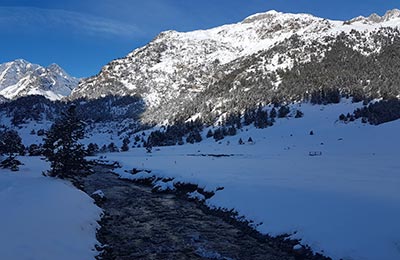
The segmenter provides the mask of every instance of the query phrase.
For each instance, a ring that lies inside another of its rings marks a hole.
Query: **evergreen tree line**
[[[377,102],[371,103],[369,105],[362,108],[357,108],[353,114],[349,114],[345,115],[343,114],[339,116],[339,119],[343,121],[353,121],[357,119],[362,118],[362,122],[366,123],[368,122],[373,125],[377,125],[395,120],[400,119],[400,100],[395,98],[387,100],[382,100]]]
[[[277,118],[284,118],[289,116],[290,110],[288,106],[284,105],[279,106],[279,105],[274,106],[271,110],[268,110],[260,104],[257,109],[246,109],[243,115],[240,113],[235,113],[229,114],[225,117],[219,122],[219,127],[213,131],[210,129],[207,133],[206,137],[208,138],[213,137],[217,141],[222,140],[226,136],[233,136],[237,134],[237,130],[241,129],[243,124],[245,126],[253,125],[257,128],[263,129],[272,126]],[[303,112],[296,109],[295,118],[303,117]]]
[[[127,96],[121,97],[113,96],[109,96],[97,99],[88,100],[82,99],[71,101],[51,101],[42,96],[35,95],[23,97],[4,103],[0,103],[0,111],[4,112],[10,118],[13,125],[17,126],[27,122],[30,120],[35,121],[46,120],[53,121],[61,116],[62,113],[72,105],[76,107],[77,112],[82,120],[89,122],[99,123],[100,122],[121,121],[126,119],[130,119],[134,121],[138,121],[145,108],[144,107],[144,103],[139,96]]]
[[[203,129],[203,122],[199,119],[195,119],[197,120],[192,120],[188,122],[176,122],[175,124],[162,127],[162,129],[151,132],[147,140],[144,144],[145,147],[162,146],[171,146],[176,144],[180,145],[184,144],[184,137],[186,137],[186,143],[192,143],[201,142],[202,140],[201,134],[200,134]]]
[[[236,135],[238,130],[244,126],[253,125],[257,128],[264,128],[272,126],[276,118],[283,118],[289,116],[290,110],[288,106],[284,105],[277,105],[273,107],[269,111],[260,104],[257,109],[246,109],[243,114],[239,112],[234,113],[230,113],[222,117],[220,121],[217,122],[218,127],[214,130],[210,129],[206,134],[206,138],[210,138],[213,137],[215,141],[220,141],[226,136],[232,136]],[[199,118],[194,121],[190,121],[185,123],[179,122],[160,129],[155,131],[151,132],[147,140],[144,144],[145,147],[181,145],[186,141],[186,143],[196,143],[202,141],[201,133],[204,126],[210,126],[201,118]],[[303,116],[303,113],[298,109],[295,114],[295,118],[299,118]]]
[[[400,66],[400,40],[397,32],[396,36],[392,35],[390,39],[382,37],[382,50],[377,53],[373,53],[367,56],[353,49],[352,41],[345,36],[341,35],[332,43],[328,45],[329,50],[325,54],[324,58],[319,61],[315,58],[311,58],[313,61],[306,63],[297,63],[293,68],[284,70],[279,70],[278,73],[282,80],[281,86],[283,95],[289,97],[299,100],[308,101],[315,104],[321,104],[338,103],[342,97],[352,97],[355,102],[377,98],[389,99],[400,95],[400,73],[397,68]]]

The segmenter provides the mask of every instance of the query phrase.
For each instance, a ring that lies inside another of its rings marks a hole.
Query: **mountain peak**
[[[25,69],[36,68],[39,66],[35,64],[33,64],[23,59],[15,59],[15,60],[1,64],[18,70],[21,69]]]
[[[50,64],[47,68],[53,70],[64,70],[58,65],[59,64],[54,63]]]
[[[0,95],[10,99],[28,95],[42,95],[53,100],[59,99],[70,94],[72,89],[77,86],[79,80],[68,75],[61,67],[56,64],[52,64],[46,68],[36,64],[33,64],[23,59],[16,59],[16,60],[2,64],[0,64]]]
[[[15,59],[15,60],[8,63],[17,63],[24,64],[28,64],[29,62],[24,59],[20,59],[22,58],[18,59]]]
[[[374,13],[370,15],[370,17],[369,15],[367,19],[372,22],[377,23],[381,22],[381,18],[382,20],[381,16],[377,15],[379,14]]]
[[[361,22],[365,24],[377,24],[393,20],[393,19],[400,18],[400,10],[398,9],[393,9],[387,11],[384,16],[379,16],[378,14],[374,13],[367,17],[361,16],[359,16],[350,20],[345,22],[345,23],[350,24],[357,22]]]
[[[400,10],[398,9],[394,9],[387,11],[383,17],[382,17],[384,21],[388,21],[396,18],[400,18]]]
[[[292,18],[307,17],[315,17],[309,14],[305,14],[301,13],[297,14],[293,13],[285,13],[274,10],[269,10],[269,11],[261,13],[259,13],[249,16],[242,21],[242,23],[251,23],[256,21],[265,20],[272,20],[281,16],[288,19]]]
[[[58,65],[59,64],[53,63],[51,64],[47,67],[47,70],[51,71],[64,77],[66,76],[70,76],[65,72],[65,70]]]

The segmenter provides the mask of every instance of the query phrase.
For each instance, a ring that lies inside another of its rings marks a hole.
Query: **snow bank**
[[[3,169],[0,170],[0,207],[1,211],[0,218],[0,259],[15,260],[29,259],[34,260],[49,260],[94,259],[97,254],[94,247],[97,242],[95,234],[98,227],[97,221],[101,214],[101,209],[93,204],[93,200],[84,193],[76,189],[68,182],[42,176],[41,172],[48,168],[48,164],[36,157],[27,157],[22,159],[25,164],[18,172],[10,172]]]

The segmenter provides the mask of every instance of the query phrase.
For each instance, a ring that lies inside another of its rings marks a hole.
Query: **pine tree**
[[[105,144],[101,147],[100,152],[101,153],[107,153],[108,151],[108,149],[106,145]]]
[[[124,138],[123,141],[123,145],[121,147],[121,151],[122,151],[124,152],[129,150],[129,145],[130,141],[129,138]]]
[[[254,110],[247,109],[244,114],[244,125],[249,125],[254,122],[255,118],[255,114]]]
[[[270,118],[272,119],[276,118],[277,114],[275,107],[274,109],[273,107],[270,113]]]
[[[254,123],[255,127],[260,128],[266,128],[268,125],[268,112],[263,110],[261,104],[257,110],[255,117],[255,121]]]
[[[99,151],[99,148],[97,144],[93,143],[89,143],[87,148],[86,151],[86,152],[88,156],[92,156],[96,155]]]
[[[209,138],[213,136],[214,134],[212,130],[210,129],[207,133],[206,137]]]
[[[140,136],[136,135],[135,134],[135,139],[134,137],[135,142],[139,142],[141,140]]]
[[[302,115],[304,115],[302,111],[298,110],[296,112],[295,118],[300,118],[304,116]]]
[[[48,172],[50,176],[64,178],[73,178],[77,175],[87,174],[89,169],[87,160],[85,160],[86,152],[83,145],[78,141],[84,138],[85,124],[78,118],[75,105],[71,105],[66,112],[62,113],[61,118],[54,123],[46,134],[44,141],[44,154],[51,164],[51,170]]]
[[[109,152],[113,153],[114,152],[119,152],[118,147],[114,144],[116,143],[112,142],[107,146]]]
[[[186,139],[186,142],[189,143],[194,144],[195,142],[197,143],[202,141],[202,138],[199,132],[197,131],[192,131],[192,133],[191,131]]]
[[[43,151],[41,143],[40,145],[35,144],[31,144],[28,148],[28,152],[29,156],[39,156],[43,154]]]
[[[235,127],[233,126],[232,126],[228,128],[228,132],[227,135],[232,136],[236,135],[237,131]]]
[[[1,133],[0,134],[0,155],[6,155],[10,158],[15,158],[16,154],[22,154],[24,151],[24,147],[22,143],[22,140],[17,131],[12,130],[8,130]]]
[[[290,110],[287,106],[281,106],[278,111],[278,116],[279,118],[283,118],[285,117],[289,114]]]
[[[222,128],[219,128],[215,130],[214,133],[214,137],[215,141],[218,141],[223,139],[224,137],[223,130],[220,129]]]
[[[12,130],[6,130],[8,131],[1,132],[0,135],[0,155],[7,155],[8,157],[4,160],[1,161],[0,165],[4,168],[9,168],[14,171],[18,171],[18,166],[22,163],[16,159],[15,158],[17,154],[24,154],[25,150],[24,146],[23,146],[21,137],[20,137],[16,131]]]

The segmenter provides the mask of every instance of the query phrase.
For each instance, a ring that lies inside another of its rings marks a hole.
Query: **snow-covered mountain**
[[[52,100],[57,100],[69,95],[73,89],[78,85],[79,79],[72,77],[56,64],[52,64],[46,68],[39,65],[30,63],[21,59],[19,59],[14,61],[0,64],[0,95],[10,99],[16,98],[29,95],[42,95]]]
[[[358,17],[348,21],[337,21],[320,18],[307,14],[291,14],[274,11],[252,15],[241,22],[210,29],[183,33],[174,31],[163,32],[147,45],[135,50],[124,58],[115,60],[104,66],[99,74],[93,77],[83,80],[72,93],[71,98],[96,98],[108,95],[140,95],[149,108],[144,115],[144,121],[154,121],[159,122],[169,119],[181,111],[191,110],[186,116],[201,112],[189,106],[204,107],[213,112],[224,112],[224,107],[231,106],[240,95],[248,95],[251,102],[268,102],[277,93],[285,96],[286,100],[299,98],[312,90],[303,88],[292,94],[286,94],[294,89],[292,85],[288,85],[287,79],[282,79],[282,70],[289,70],[299,64],[321,62],[334,47],[335,43],[340,42],[352,51],[365,57],[382,53],[388,45],[395,42],[400,34],[397,28],[400,24],[400,10],[390,10],[382,17],[375,14],[368,17]],[[364,90],[373,94],[382,92],[371,87]],[[228,93],[236,93],[234,97],[227,97]],[[366,83],[373,78],[365,78]],[[352,89],[353,85],[347,85],[348,89]]]

